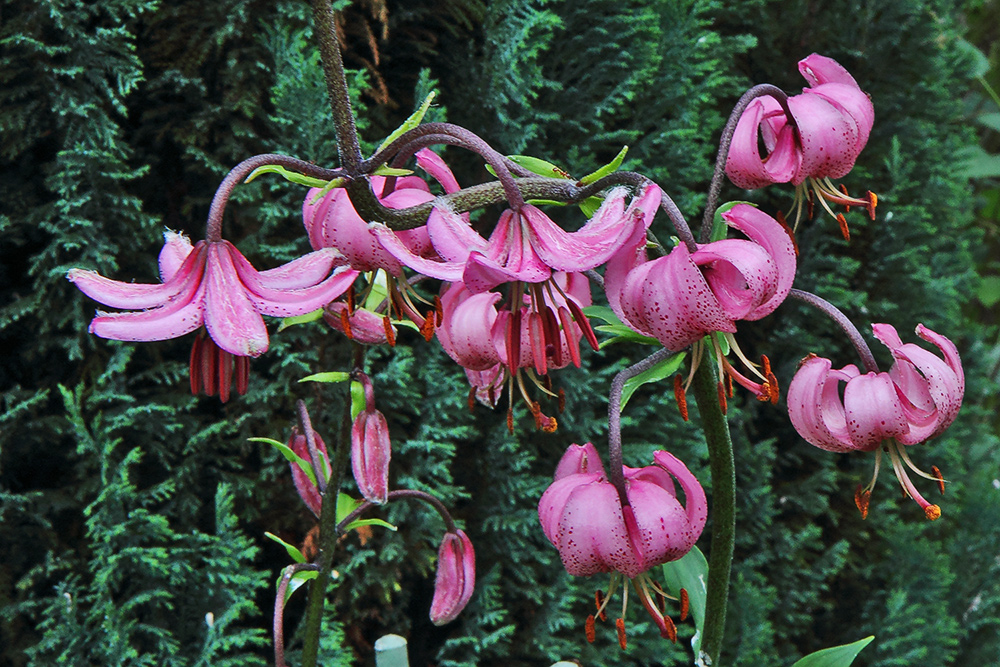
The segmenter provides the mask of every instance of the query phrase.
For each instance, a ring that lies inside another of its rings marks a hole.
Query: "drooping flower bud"
[[[302,500],[317,517],[319,518],[322,504],[322,497],[317,486],[297,463],[290,463],[294,484]],[[294,427],[288,445],[296,455],[307,461],[311,460],[306,436]],[[319,434],[315,434],[315,441],[316,447],[321,454],[325,467],[324,472],[316,471],[316,474],[322,474],[324,480],[329,478],[332,471],[326,446]]]
[[[453,621],[469,602],[475,586],[475,556],[472,544],[465,532],[460,530],[446,533],[439,548],[435,589],[430,612],[430,619],[436,625],[442,625]]]
[[[367,376],[362,375],[361,381],[365,391],[366,406],[358,415],[352,427],[351,438],[352,444],[351,455],[352,471],[356,482],[363,497],[374,503],[381,504],[386,502],[388,494],[388,481],[391,446],[387,422],[383,414],[374,408],[374,390],[370,380]]]

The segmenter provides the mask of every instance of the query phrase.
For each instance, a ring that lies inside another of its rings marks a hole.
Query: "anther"
[[[434,296],[435,323],[437,327],[441,327],[443,320],[443,308],[441,300],[438,296]]]
[[[717,395],[721,410],[723,415],[727,414],[727,405],[726,394],[724,386],[722,382],[719,382],[717,386]]]
[[[733,379],[731,375],[727,374],[723,376],[726,387],[726,396],[731,399],[734,395]]]
[[[429,310],[425,316],[423,323],[420,326],[419,331],[428,343],[434,336],[435,328],[435,311]]]
[[[627,646],[627,641],[626,637],[624,619],[619,617],[616,621],[616,626],[619,645],[622,650],[626,650]]]
[[[476,391],[475,387],[471,387],[469,391],[467,402],[468,406],[470,412],[473,412],[475,408],[476,395]]]
[[[353,314],[355,307],[355,294],[353,285],[348,289],[346,300],[347,310],[349,314]]]
[[[681,374],[677,374],[674,379],[674,396],[681,416],[684,421],[689,421],[689,416],[688,407],[686,399],[686,394],[683,385],[683,377]]]
[[[939,506],[935,504],[931,504],[924,508],[926,518],[932,521],[937,520],[941,515],[941,510]]]
[[[871,491],[863,489],[863,487],[859,484],[855,492],[854,500],[863,520],[867,519],[871,496]]]
[[[655,580],[651,582],[654,592],[653,596],[661,615],[665,615],[666,613],[665,598],[661,591],[663,590]]]
[[[686,620],[689,612],[689,596],[687,590],[681,587],[680,592],[680,619],[682,622]]]
[[[604,596],[602,590],[596,590],[595,593],[595,602],[600,620],[605,622],[607,619],[606,612],[604,608]]]
[[[939,467],[931,465],[931,471],[937,482],[940,493],[943,495],[945,491],[945,485],[943,476],[940,471]]]
[[[565,411],[566,401],[565,391],[561,388],[559,388],[557,394],[558,406],[558,410],[561,415]]]
[[[383,329],[388,343],[390,347],[394,347],[396,342],[394,330],[391,323],[391,319],[387,315],[383,317]]]
[[[589,614],[586,620],[585,627],[585,632],[587,640],[590,644],[594,642],[596,637],[595,632],[595,618],[593,614]]]
[[[769,399],[771,404],[777,404],[780,394],[777,378],[772,372],[768,371],[766,375],[767,379],[767,384],[766,384],[769,394]]]
[[[868,190],[867,197],[868,202],[866,207],[871,220],[875,220],[875,210],[877,206],[878,200],[877,194],[876,194]]]
[[[836,217],[841,233],[846,242],[850,240],[850,232],[847,223],[846,219],[842,213],[838,213]]]
[[[849,193],[845,185],[841,183],[839,186],[840,191],[846,199],[849,199],[850,197]],[[845,204],[845,208],[846,212],[850,213],[850,205]]]
[[[348,338],[353,340],[354,336],[352,331],[349,317],[348,310],[340,310],[340,320],[342,328],[344,333]]]
[[[506,420],[507,428],[510,434],[514,434],[513,417],[513,413],[512,408],[508,407]]]
[[[677,639],[677,632],[676,627],[672,620],[669,616],[664,616],[664,629],[661,633],[661,637],[668,638],[671,642],[676,643]]]

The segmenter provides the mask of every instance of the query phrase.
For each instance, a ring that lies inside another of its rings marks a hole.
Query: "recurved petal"
[[[846,416],[839,394],[838,381],[845,381],[858,375],[857,369],[851,365],[838,371],[832,371],[830,359],[814,357],[803,362],[788,387],[787,402],[790,420],[797,433],[809,443],[822,449],[840,453],[853,451],[857,448],[847,433]]]
[[[628,498],[638,531],[631,536],[635,550],[641,554],[638,564],[640,572],[654,566],[677,559],[689,551],[697,539],[697,534],[693,531],[686,513],[676,497],[657,484],[639,479],[628,483]],[[632,574],[624,572],[630,576],[635,576],[638,572]]]
[[[728,225],[744,234],[751,240],[764,249],[774,262],[777,273],[777,281],[773,293],[762,303],[748,313],[744,319],[753,320],[761,319],[775,310],[784,300],[792,288],[796,271],[796,257],[794,244],[787,230],[772,217],[753,206],[745,204],[739,204],[721,215]]]
[[[347,266],[347,260],[335,248],[325,248],[310,253],[275,268],[257,272],[239,251],[233,258],[238,270],[242,272],[253,270],[257,275],[258,284],[263,288],[280,289],[284,290],[297,289],[313,286],[326,278],[334,267]]]
[[[865,451],[871,451],[879,447],[883,440],[890,438],[904,438],[909,432],[909,425],[906,420],[893,383],[888,374],[871,372],[851,379],[845,387],[843,403],[847,421],[847,429],[856,448]]]
[[[557,225],[539,209],[527,204],[521,211],[527,226],[531,246],[542,263],[556,270],[574,272],[592,269],[606,262],[620,249],[631,235],[634,226],[645,227],[643,216],[622,216],[616,220],[608,218],[595,223],[590,228],[586,226],[575,232],[567,232]]]
[[[437,329],[438,338],[448,355],[467,370],[484,371],[490,369],[501,360],[492,339],[492,331],[497,318],[496,303],[502,298],[500,294],[492,292],[485,292],[478,294],[470,294],[459,282],[449,287],[442,300],[443,315],[442,326]]]
[[[812,87],[830,83],[836,83],[850,85],[859,90],[857,82],[849,72],[834,59],[814,53],[799,61],[798,66],[799,71]]]
[[[424,148],[416,153],[416,159],[418,166],[435,179],[442,187],[446,193],[452,193],[458,191],[460,187],[452,172],[442,158],[429,148]]]
[[[851,85],[839,83],[826,83],[811,89],[806,89],[803,94],[817,95],[821,97],[844,113],[849,114],[857,124],[858,132],[857,141],[853,147],[855,159],[867,143],[874,120],[874,107],[869,97],[855,85]]]
[[[257,312],[264,315],[286,317],[305,314],[321,308],[336,299],[351,286],[359,273],[346,264],[340,266],[325,280],[319,283],[296,289],[280,289],[266,287],[260,275],[240,253],[236,248],[227,242],[223,242],[231,258],[237,274],[248,298]]]
[[[234,355],[256,357],[266,351],[268,346],[268,336],[263,320],[248,297],[224,241],[209,244],[205,278],[205,324],[209,334],[220,348]]]
[[[756,189],[770,184],[789,182],[798,171],[801,155],[795,143],[794,128],[785,122],[763,126],[770,116],[783,113],[776,101],[770,98],[757,98],[750,103],[737,123],[726,164],[726,174],[734,184],[744,189]],[[762,158],[759,147],[759,138],[763,131],[765,143],[771,145],[768,154]]]
[[[765,249],[753,242],[737,239],[725,239],[701,246],[691,257],[692,261],[702,268],[703,274],[726,317],[731,320],[746,319],[748,314],[755,310],[775,293],[778,282],[777,267]]]
[[[804,93],[788,98],[788,105],[796,122],[801,143],[802,161],[792,183],[797,185],[809,177],[819,178],[824,177],[839,178],[851,171],[858,153],[859,127],[853,116],[842,111],[818,95]]]
[[[191,280],[189,284],[190,292],[186,291],[164,306],[137,312],[109,313],[100,313],[92,321],[89,328],[90,333],[106,339],[135,342],[145,342],[172,339],[194,331],[200,327],[204,320],[204,307],[205,285]]]
[[[569,446],[557,465],[554,477],[556,481],[571,474],[597,474],[604,477],[605,471],[600,456],[593,444],[588,442],[583,445],[573,444]]]
[[[656,450],[654,454],[654,463],[667,471],[676,478],[684,492],[685,498],[685,509],[695,542],[703,530],[707,520],[707,499],[703,488],[700,483],[683,462],[670,453],[663,450]]]
[[[585,484],[580,484],[568,495],[559,522],[556,545],[566,570],[575,576],[587,576],[612,569],[634,577],[641,571],[628,537],[621,505],[617,492],[612,484],[604,480],[598,480]],[[571,475],[553,484],[558,485],[572,479]]]
[[[425,276],[451,282],[460,282],[465,267],[464,261],[458,262],[440,261],[423,257],[416,254],[391,230],[382,223],[372,223],[369,227],[384,249],[402,264]]]
[[[164,234],[164,245],[158,257],[159,270],[162,282],[168,282],[180,269],[193,248],[191,242],[185,235],[168,230]]]
[[[432,244],[437,253],[445,260],[449,262],[465,262],[471,251],[487,252],[490,244],[484,239],[459,215],[450,209],[442,206],[435,206],[428,217],[427,226],[428,233]],[[501,215],[497,227],[503,229],[510,225],[511,211],[507,210]]]

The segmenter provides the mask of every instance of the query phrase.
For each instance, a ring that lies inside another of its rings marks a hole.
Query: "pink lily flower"
[[[357,214],[345,189],[334,189],[315,202],[320,190],[314,187],[308,192],[303,204],[303,219],[312,247],[317,250],[332,247],[342,253],[356,270],[367,271],[382,269],[395,276],[402,275],[400,262],[386,251],[368,228],[368,223]],[[387,179],[381,176],[372,176],[370,180],[371,187],[383,205],[389,208],[402,209],[425,203],[434,199],[426,182],[417,176],[408,176],[396,179],[395,188],[382,196]],[[440,183],[447,194],[461,189],[450,169],[436,153],[426,148],[415,154],[417,164]],[[416,229],[390,233],[410,252],[422,256],[432,251],[426,227]]]
[[[605,286],[610,306],[622,321],[641,334],[655,338],[668,349],[678,351],[701,340],[709,333],[715,331],[735,333],[737,320],[759,320],[772,312],[787,296],[793,283],[796,266],[795,247],[788,230],[774,219],[752,206],[740,203],[721,215],[728,225],[746,235],[747,239],[724,239],[699,246],[692,254],[684,244],[679,244],[666,256],[646,261],[645,234],[636,231],[630,239],[626,250],[608,264],[605,274]],[[721,371],[752,391],[763,400],[777,401],[777,384],[767,371],[760,373],[763,383],[755,383],[733,369],[717,350]]]
[[[391,453],[391,446],[387,422],[383,414],[374,407],[374,388],[370,379],[362,374],[361,381],[364,388],[366,406],[357,416],[352,426],[351,437],[351,461],[353,475],[363,497],[373,503],[382,504],[387,501],[389,468]]]
[[[508,209],[501,216],[489,239],[482,238],[463,217],[443,206],[435,206],[428,219],[427,229],[436,252],[444,261],[421,257],[413,252],[384,225],[373,223],[371,228],[387,251],[408,267],[424,275],[453,283],[462,282],[473,293],[486,292],[502,284],[510,282],[539,283],[550,280],[553,271],[580,272],[592,269],[606,262],[616,254],[637,227],[648,228],[661,196],[660,188],[650,183],[625,210],[626,191],[622,188],[612,191],[595,215],[577,232],[566,232],[535,206],[525,205],[518,211]]]
[[[732,182],[739,187],[753,189],[776,183],[790,182],[797,186],[797,209],[799,213],[809,190],[802,184],[808,181],[824,207],[836,218],[826,201],[847,206],[865,206],[873,218],[877,198],[871,193],[864,199],[851,198],[843,191],[836,189],[829,179],[842,177],[849,173],[868,139],[874,120],[874,106],[852,76],[834,60],[814,53],[798,63],[799,70],[810,85],[801,94],[789,97],[787,102],[792,118],[787,117],[779,103],[773,97],[759,97],[750,103],[738,122],[727,159],[726,172]],[[763,144],[768,154],[761,157],[759,143]]]
[[[543,392],[552,393],[537,381],[552,369],[563,368],[571,363],[580,367],[580,339],[586,336],[592,347],[597,348],[596,338],[582,309],[591,304],[589,281],[584,275],[557,272],[547,284],[551,289],[531,284],[529,293],[517,295],[522,306],[512,310],[509,303],[497,310],[503,295],[495,292],[472,293],[463,283],[454,283],[445,288],[442,295],[442,322],[436,334],[446,352],[468,372],[474,395],[492,405],[496,404],[496,391],[509,381],[512,393],[515,384],[529,406],[539,428],[550,432],[557,427],[555,418],[542,414],[539,404],[528,396],[522,378],[522,368]]]
[[[920,325],[915,330],[919,337],[934,344],[941,352],[942,358],[915,344],[903,344],[894,328],[887,324],[874,324],[873,330],[876,337],[891,350],[895,361],[888,372],[870,372],[862,375],[853,364],[834,370],[829,359],[811,356],[802,363],[788,390],[789,417],[797,432],[810,444],[832,452],[876,451],[875,476],[865,488],[859,486],[855,499],[863,517],[867,515],[871,492],[875,484],[883,451],[888,454],[897,478],[905,493],[916,501],[931,521],[941,516],[940,508],[924,499],[906,474],[907,467],[922,477],[936,480],[943,491],[943,480],[935,467],[933,476],[917,469],[905,450],[905,446],[917,444],[943,432],[956,419],[964,393],[964,374],[956,347],[950,340]]]
[[[453,621],[469,602],[475,587],[475,555],[472,543],[463,530],[459,529],[455,532],[447,532],[440,545],[438,555],[438,564],[433,598],[430,613],[430,619],[434,624],[439,626]]]
[[[557,549],[567,572],[577,576],[587,576],[602,572],[612,572],[611,586],[598,611],[600,617],[614,589],[624,577],[630,579],[641,602],[658,626],[662,636],[676,640],[676,631],[672,621],[660,611],[654,596],[666,597],[647,572],[650,568],[680,558],[692,548],[703,530],[707,517],[707,504],[703,488],[682,462],[666,451],[654,452],[654,465],[636,469],[624,466],[627,502],[623,503],[613,484],[608,480],[596,449],[588,443],[570,447],[559,464],[553,484],[544,492],[539,503],[539,518],[546,537]],[[686,499],[686,508],[678,499],[673,479],[680,484]],[[624,645],[624,622],[619,618],[619,640]],[[588,618],[588,639],[592,634],[593,620]]]
[[[67,277],[88,296],[107,306],[134,311],[114,313],[99,312],[90,324],[90,332],[103,338],[126,341],[159,341],[182,336],[204,326],[215,346],[230,357],[219,356],[214,349],[198,349],[206,344],[197,342],[192,355],[192,387],[204,383],[207,390],[217,389],[228,398],[224,372],[219,376],[225,386],[216,386],[220,380],[202,369],[202,365],[227,362],[233,357],[256,357],[267,350],[269,337],[261,315],[284,317],[308,313],[335,299],[350,286],[357,274],[344,264],[337,251],[326,249],[311,253],[277,268],[260,272],[228,241],[200,241],[194,246],[182,235],[167,231],[160,256],[161,284],[139,284],[110,280],[92,271],[72,268]]]
[[[350,339],[358,343],[369,345],[379,345],[386,344],[395,346],[396,328],[388,317],[363,308],[352,309],[349,304],[342,301],[337,301],[327,305],[324,309],[323,318],[332,328],[343,333]]]

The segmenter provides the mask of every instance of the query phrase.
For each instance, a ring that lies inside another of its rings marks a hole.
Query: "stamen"
[[[346,298],[347,310],[348,314],[353,314],[355,307],[355,293],[353,283],[348,289]]]
[[[845,185],[841,183],[839,186],[839,189],[846,199],[849,199],[850,197],[849,193]],[[849,213],[851,208],[849,204],[845,204],[845,212]]]
[[[390,347],[394,347],[396,342],[395,333],[392,326],[390,318],[387,315],[383,317],[383,329],[388,343]]]
[[[476,387],[470,387],[467,402],[470,413],[474,411],[476,398]]]
[[[889,449],[889,454],[898,480],[903,488],[905,494],[913,498],[924,511],[927,519],[933,521],[941,517],[941,511],[940,507],[925,500],[911,482],[896,451],[900,445],[894,447]]]
[[[558,411],[561,415],[565,410],[566,402],[566,398],[564,390],[560,387],[558,390]]]
[[[867,519],[871,496],[871,491],[863,489],[859,483],[854,496],[855,503],[860,513],[863,520]]]
[[[349,339],[353,340],[354,336],[352,330],[349,317],[349,309],[347,310],[341,310],[339,316],[342,328],[344,333]]]
[[[433,301],[434,305],[435,319],[435,323],[437,327],[441,327],[443,320],[443,308],[442,303],[439,296],[435,295]]]
[[[688,593],[685,588],[680,588],[680,619],[682,622],[686,620],[689,612],[689,597]]]
[[[218,368],[217,373],[219,380],[219,397],[222,403],[228,402],[231,388],[233,371],[232,354],[220,348],[217,358]]]
[[[594,643],[596,637],[595,628],[595,619],[593,614],[587,616],[585,624],[585,633],[588,643]]]
[[[936,466],[931,466],[932,473],[936,478],[938,482],[938,487],[941,494],[944,495],[945,489],[945,481],[938,467]]]
[[[689,420],[688,406],[686,400],[686,396],[683,385],[683,379],[682,375],[678,373],[674,379],[674,394],[680,414],[685,422]]]
[[[850,233],[846,219],[844,215],[839,212],[836,217],[842,235],[845,241],[850,241]]]
[[[676,643],[677,639],[677,632],[676,627],[672,620],[669,616],[664,616],[663,618],[665,626],[665,635],[671,642]]]
[[[546,354],[551,355],[556,367],[564,367],[562,338],[560,331],[559,323],[553,310],[546,304],[541,311],[546,339]]]
[[[599,351],[599,343],[588,319],[574,299],[568,297],[566,302],[573,316],[574,320],[580,327],[584,336],[594,351]]]
[[[658,583],[654,580],[650,580],[649,585],[657,594],[655,597],[655,601],[660,612],[664,616],[666,612],[665,601],[665,597]]]
[[[510,434],[514,433],[513,419],[513,415],[512,408],[508,406],[506,421],[508,430]]]
[[[944,481],[939,477],[940,471],[938,471],[938,475],[926,473],[920,469],[913,463],[908,454],[905,447],[894,441],[894,447],[904,462],[910,469],[923,478],[937,482]]]
[[[619,645],[622,650],[627,650],[627,639],[626,637],[624,619],[619,617],[616,621],[616,626]]]
[[[717,395],[721,410],[723,415],[727,415],[727,408],[726,393],[722,382],[719,382],[717,386]]]
[[[605,607],[609,598],[605,598],[601,590],[597,590],[595,593],[595,603],[598,616],[602,621],[606,621],[606,616]]]
[[[871,220],[875,220],[875,210],[877,206],[878,200],[877,194],[870,191],[869,190],[867,194],[868,202],[867,209],[869,216]]]
[[[420,327],[420,332],[428,343],[434,336],[435,328],[435,312],[432,310],[428,310]]]
[[[728,398],[732,398],[734,394],[732,375],[726,374],[723,379],[725,383],[726,387],[726,394]]]
[[[250,365],[250,361],[249,357],[239,356],[235,356],[235,382],[237,393],[241,395],[245,395],[248,389]]]

